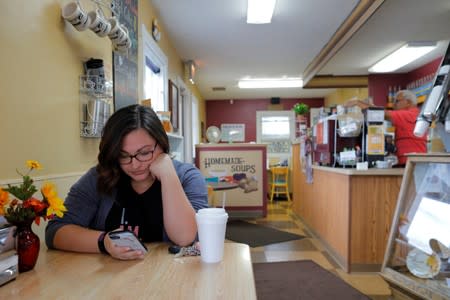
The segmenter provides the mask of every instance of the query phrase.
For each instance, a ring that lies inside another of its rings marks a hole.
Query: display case
[[[389,284],[395,299],[450,299],[450,169],[450,154],[429,154],[409,156],[399,195],[382,268],[381,275]]]

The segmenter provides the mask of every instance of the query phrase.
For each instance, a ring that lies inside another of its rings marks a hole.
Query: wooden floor
[[[318,240],[312,237],[298,217],[291,210],[291,202],[283,201],[276,201],[268,204],[268,213],[266,218],[247,221],[272,227],[281,230],[306,236],[307,238],[299,240],[280,243],[261,247],[251,248],[252,262],[259,262],[285,261],[298,260],[312,260],[326,269],[337,275],[355,288],[368,296],[372,299],[379,300],[391,299],[391,293],[388,284],[376,273],[356,273],[348,274],[339,267]]]

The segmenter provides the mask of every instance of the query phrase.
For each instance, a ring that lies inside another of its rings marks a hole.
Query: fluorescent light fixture
[[[281,88],[301,88],[303,85],[303,80],[300,78],[281,78],[277,79],[266,78],[262,79],[244,79],[239,81],[238,84],[239,88]]]
[[[247,19],[247,23],[254,24],[263,24],[270,23],[273,13],[276,1],[277,0],[248,0]]]
[[[436,48],[436,42],[409,42],[374,65],[370,69],[369,67],[369,72],[380,73],[384,73],[394,71],[404,66],[426,54]]]

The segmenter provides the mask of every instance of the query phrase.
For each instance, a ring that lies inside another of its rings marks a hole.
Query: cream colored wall
[[[41,173],[48,174],[74,172],[87,169],[95,163],[98,141],[94,139],[82,139],[79,135],[79,111],[78,76],[83,73],[82,62],[92,57],[100,58],[110,65],[112,57],[110,42],[107,38],[100,38],[90,31],[79,32],[61,18],[61,3],[67,3],[62,1],[46,0],[36,1],[18,0],[16,1],[1,1],[2,23],[0,30],[3,42],[2,53],[0,57],[0,80],[2,87],[0,106],[0,135],[2,139],[0,162],[0,179],[18,177],[14,169],[24,167],[24,161],[28,159],[39,160],[45,169]]]
[[[61,18],[61,8],[69,0],[43,0],[37,1],[17,0],[15,1],[0,1],[0,10],[2,14],[2,24],[0,31],[3,46],[0,58],[0,80],[1,84],[0,113],[0,135],[1,139],[0,166],[0,184],[17,178],[16,168],[23,169],[25,160],[30,159],[38,160],[44,168],[39,174],[43,176],[51,175],[57,177],[69,173],[82,173],[95,164],[99,139],[81,138],[79,134],[80,109],[79,98],[79,77],[83,72],[82,63],[92,57],[104,59],[105,69],[112,70],[112,54],[111,43],[108,38],[100,38],[88,30],[80,32]],[[169,78],[183,77],[183,64],[171,45],[162,25],[163,34],[160,45],[169,58]],[[140,0],[139,5],[139,22],[144,23],[150,30],[153,11],[149,0]],[[81,0],[83,7],[88,11],[94,8],[93,2],[89,0]],[[105,75],[111,79],[111,71]]]
[[[162,51],[167,55],[169,62],[169,78],[174,81],[175,81],[178,75],[181,79],[182,78],[187,88],[190,89],[191,93],[195,95],[199,102],[198,108],[199,110],[198,114],[200,119],[199,122],[203,120],[204,124],[206,120],[206,114],[205,101],[198,90],[196,85],[192,85],[187,78],[184,67],[184,63],[180,58],[176,50],[172,45],[170,41],[170,37],[165,30],[165,26],[164,20],[161,19],[150,3],[152,1],[140,1],[139,3],[139,22],[145,24],[148,32],[151,33],[152,23],[153,19],[158,19],[158,23],[160,27],[161,38],[158,44]],[[201,132],[198,132],[199,141]],[[184,130],[190,130],[189,128]]]
[[[355,97],[359,99],[364,99],[368,97],[368,89],[366,88],[341,88],[339,89],[325,97],[324,102],[324,106],[326,107],[330,107],[345,103],[348,100]]]

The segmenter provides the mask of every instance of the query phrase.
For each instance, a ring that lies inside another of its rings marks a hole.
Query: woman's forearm
[[[100,231],[93,230],[81,227],[81,226],[71,224],[67,224],[60,228],[55,234],[53,244],[55,248],[62,250],[72,251],[76,252],[95,253],[99,253],[98,244],[98,238],[101,233]]]
[[[161,189],[162,193],[164,226],[170,239],[177,244],[182,246],[190,244],[194,241],[197,231],[197,227],[195,217],[195,211],[185,194],[182,186],[174,171],[173,174],[169,174],[162,179],[161,184]]]

